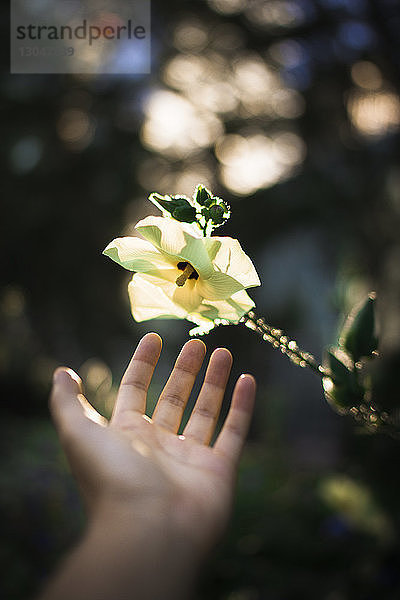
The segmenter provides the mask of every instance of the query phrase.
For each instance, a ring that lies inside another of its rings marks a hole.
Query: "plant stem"
[[[250,329],[256,332],[264,340],[270,343],[276,349],[280,349],[282,353],[286,354],[292,362],[303,368],[308,367],[321,378],[328,377],[332,377],[316,360],[311,354],[300,349],[295,341],[286,336],[283,331],[267,324],[263,318],[258,318],[254,311],[250,311],[239,320]]]
[[[287,355],[292,362],[303,368],[308,367],[322,379],[326,378],[330,378],[335,385],[340,385],[328,370],[321,366],[311,354],[300,349],[295,341],[286,336],[283,331],[267,324],[263,318],[256,315],[254,311],[250,311],[239,320],[244,325],[258,334],[264,341],[268,342],[276,349],[280,349],[282,353]],[[361,426],[365,427],[370,434],[376,432],[385,433],[400,441],[400,432],[398,419],[394,421],[391,415],[375,406],[374,405],[368,395],[364,395],[363,399],[358,403],[350,408],[345,412],[340,411],[340,414],[346,414],[351,417]],[[358,370],[354,370],[357,380],[359,376]]]

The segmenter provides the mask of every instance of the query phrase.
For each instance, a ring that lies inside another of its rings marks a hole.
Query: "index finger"
[[[136,411],[145,413],[147,392],[157,363],[161,352],[162,342],[161,337],[155,333],[147,333],[140,341],[124,374],[120,386],[112,417],[113,420],[122,413],[126,411]]]

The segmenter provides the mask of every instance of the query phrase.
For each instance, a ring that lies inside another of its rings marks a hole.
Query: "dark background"
[[[191,194],[197,183],[203,183],[232,204],[232,219],[217,234],[238,237],[259,272],[263,287],[251,290],[259,314],[286,331],[320,360],[324,346],[334,343],[344,315],[372,289],[377,291],[381,349],[387,368],[387,390],[380,401],[393,409],[398,403],[400,296],[400,204],[399,125],[400,8],[396,0],[203,0],[152,1],[152,70],[150,76],[10,75],[6,60],[1,80],[2,155],[0,336],[1,417],[0,422],[1,598],[22,599],[35,592],[80,533],[85,518],[48,414],[47,399],[53,369],[61,363],[73,367],[84,377],[88,396],[103,414],[109,414],[121,375],[141,334],[155,329],[164,339],[164,351],[151,388],[150,409],[168,374],[174,356],[188,336],[189,323],[174,321],[133,322],[125,292],[129,275],[100,253],[112,238],[132,233],[137,220],[156,211],[146,199],[151,191]],[[230,529],[203,572],[198,598],[237,600],[280,599],[357,600],[400,597],[399,556],[399,442],[387,436],[367,434],[327,406],[318,377],[294,366],[241,325],[217,328],[205,338],[209,351],[226,344],[236,356],[232,380],[242,372],[255,373],[259,386],[256,414],[241,467],[234,517]]]

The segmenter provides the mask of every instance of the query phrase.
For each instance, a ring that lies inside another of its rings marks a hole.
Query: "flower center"
[[[198,279],[199,276],[196,270],[188,262],[182,261],[177,264],[177,268],[182,271],[183,271],[181,275],[176,279],[176,285],[181,287],[185,284],[188,279]]]

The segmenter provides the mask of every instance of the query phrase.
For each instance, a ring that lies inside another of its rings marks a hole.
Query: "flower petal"
[[[203,298],[198,292],[196,282],[195,280],[187,280],[184,286],[180,287],[176,285],[175,281],[170,282],[153,277],[146,277],[147,280],[160,288],[167,297],[175,304],[185,311],[185,315],[196,310],[202,302]]]
[[[211,261],[199,230],[190,224],[183,223],[164,217],[155,217],[151,216],[142,220],[136,225],[136,229],[152,244],[170,259],[177,259],[188,262],[193,266],[200,276],[206,279],[212,276],[213,270]]]
[[[134,319],[139,322],[150,319],[159,318],[186,318],[187,311],[173,302],[160,286],[153,283],[151,277],[146,275],[135,274],[128,286],[128,292],[131,304],[131,309]]]
[[[228,324],[228,322],[235,324],[239,322],[240,318],[252,308],[254,307],[254,303],[245,290],[241,290],[225,301],[219,301],[215,302],[209,301],[204,301],[199,307],[195,313],[187,315],[186,319],[197,324],[197,327],[189,331],[189,335],[202,335],[207,333],[222,321],[223,324]]]
[[[221,242],[216,238],[212,237],[204,237],[203,242],[206,247],[209,257],[211,261],[215,261],[214,260],[221,246]]]
[[[224,319],[232,322],[233,323],[237,323],[241,317],[255,306],[254,302],[248,295],[245,290],[241,290],[227,300],[214,302],[212,301],[204,301],[200,307],[201,315],[213,320],[220,319]]]
[[[215,326],[214,322],[211,320],[203,318],[198,315],[188,315],[187,320],[194,323],[199,326],[189,330],[189,335],[192,336],[199,335],[203,335],[209,333]]]
[[[215,271],[209,279],[205,280],[200,278],[197,282],[197,289],[199,294],[205,298],[211,300],[225,300],[237,292],[243,289],[243,285],[231,276],[221,272]]]
[[[150,273],[161,277],[164,271],[171,271],[175,272],[175,265],[159,252],[151,243],[136,237],[121,237],[113,240],[105,249],[103,253],[122,266],[129,270],[145,273]],[[168,277],[164,273],[164,279]]]
[[[218,269],[234,278],[241,283],[244,288],[259,286],[260,282],[259,278],[251,260],[242,249],[238,240],[228,237],[216,237],[214,241],[219,241],[221,244],[213,259],[213,263]]]
[[[175,288],[173,292],[172,298],[174,302],[185,309],[189,313],[193,312],[199,307],[203,300],[203,298],[198,292],[196,282],[193,280],[188,280],[183,287],[179,287],[173,284]]]

